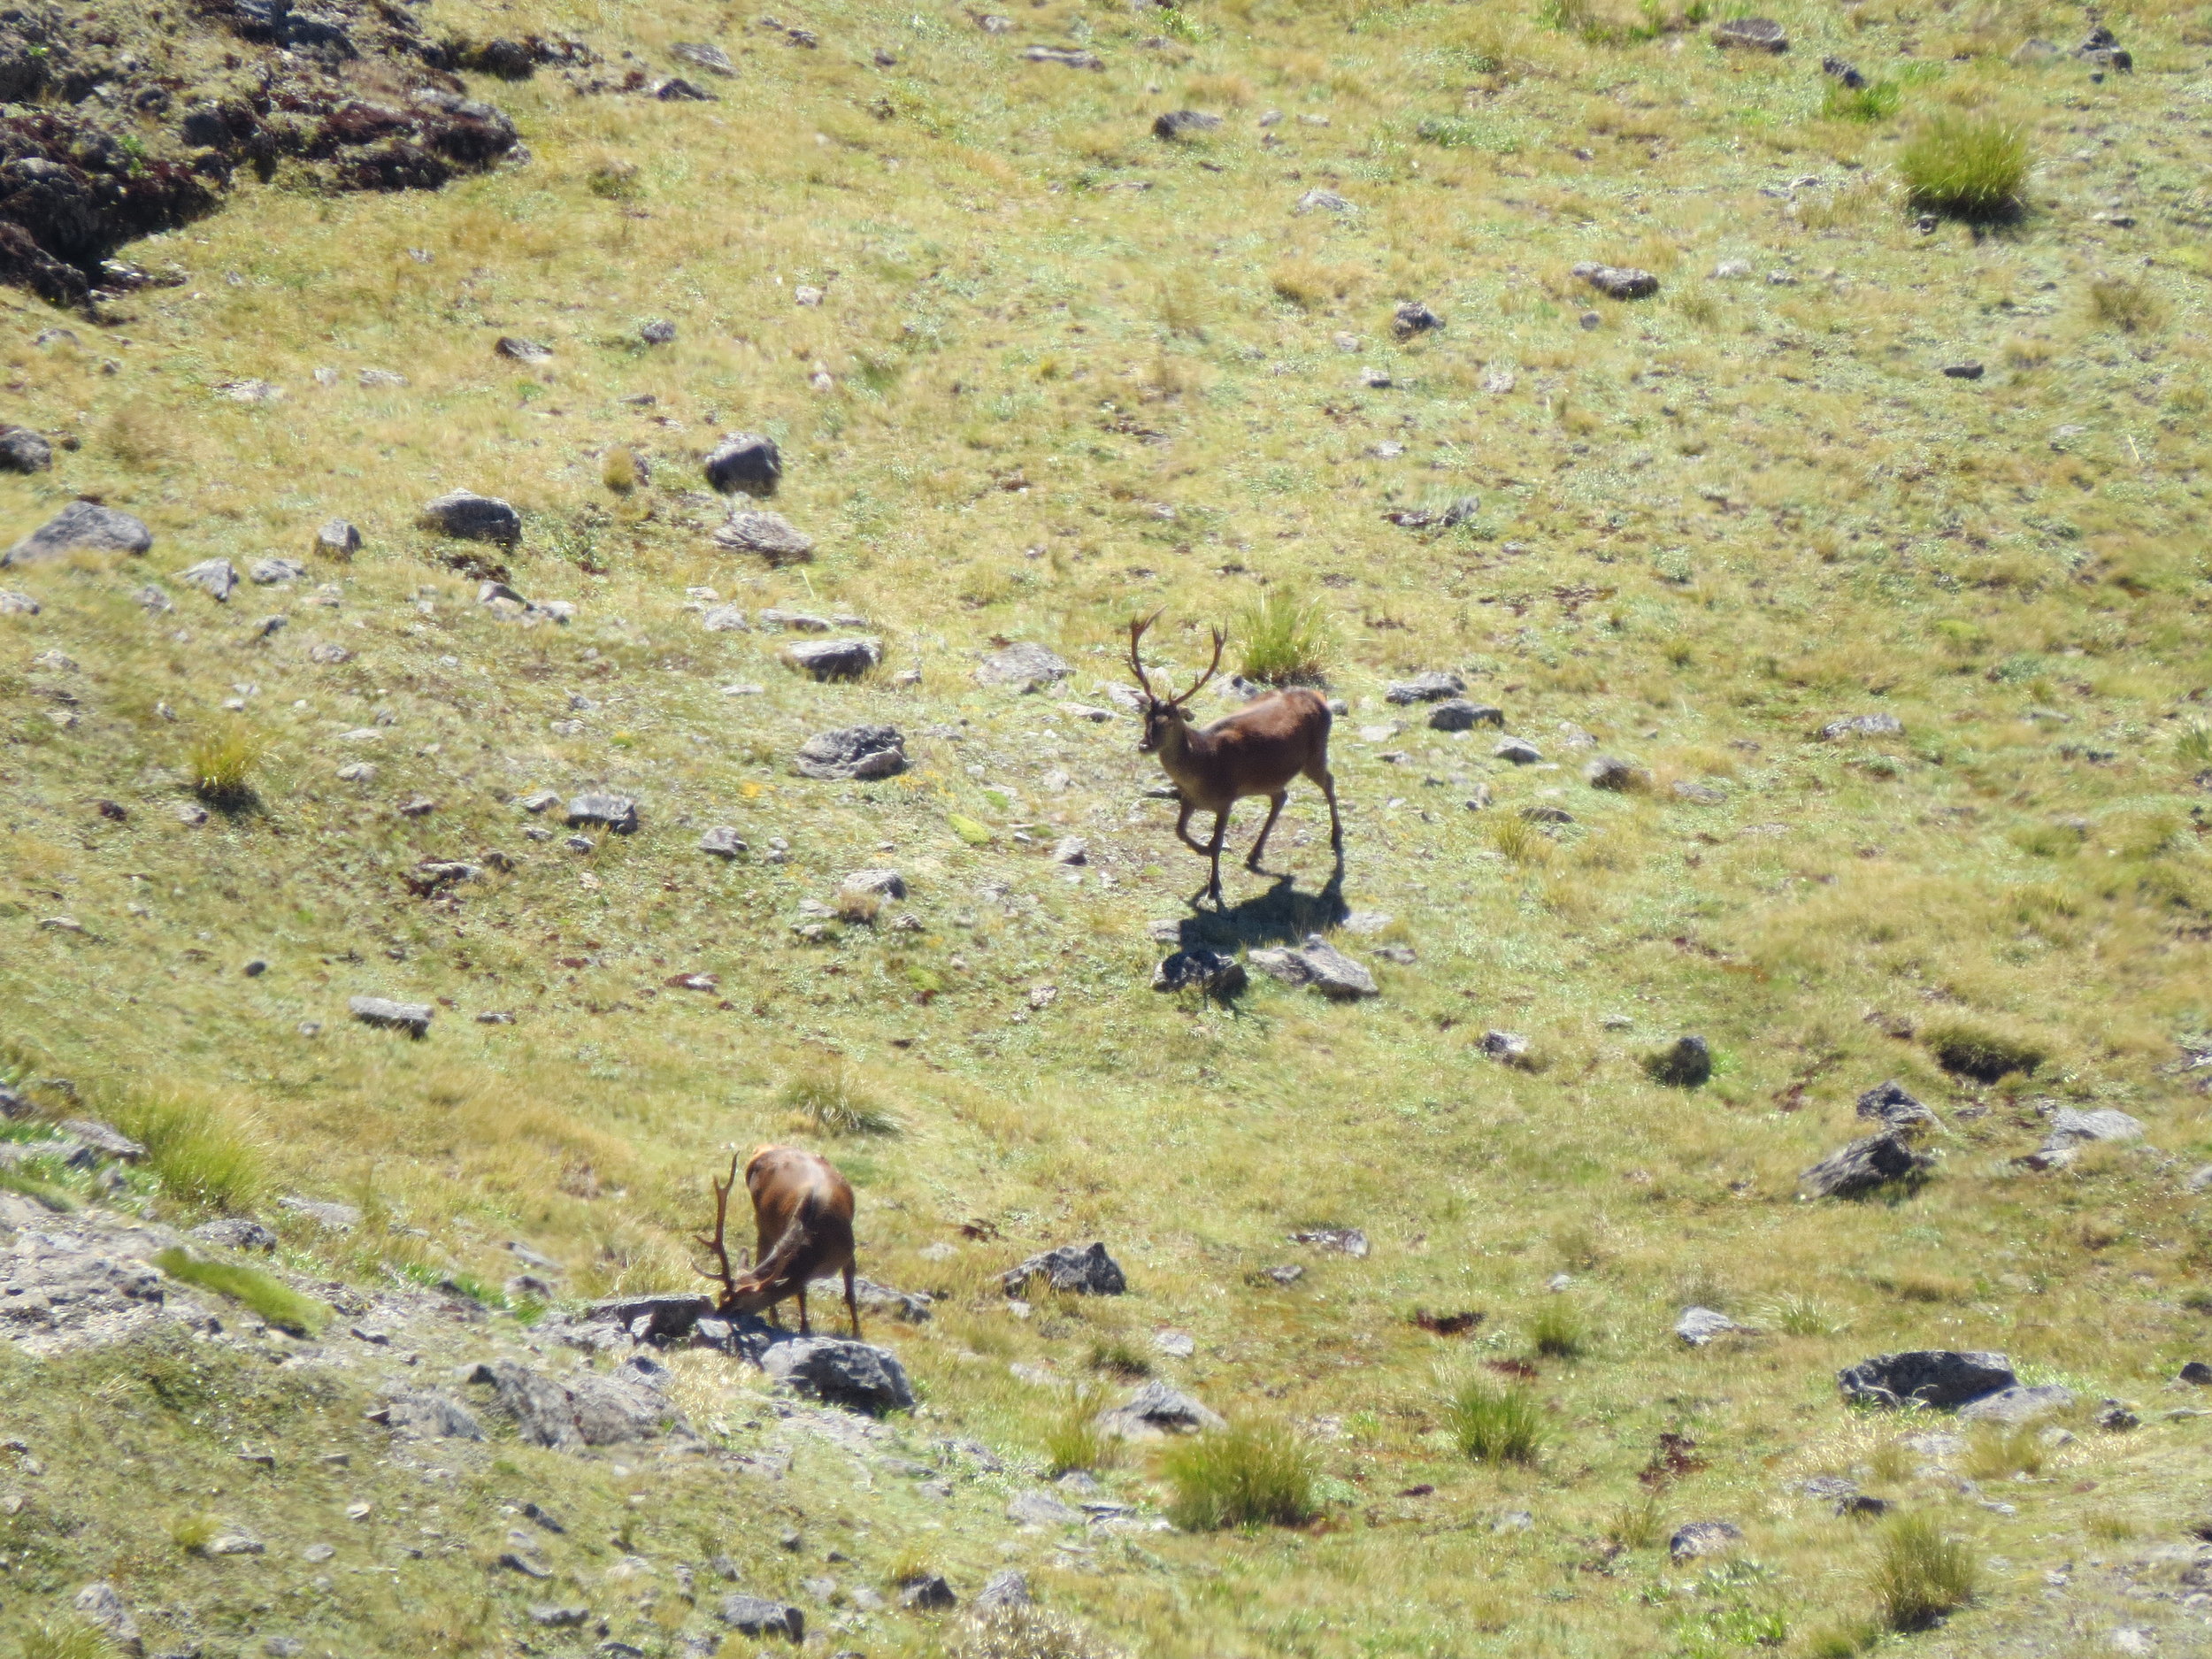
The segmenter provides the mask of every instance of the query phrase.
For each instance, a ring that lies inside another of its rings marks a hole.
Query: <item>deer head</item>
[[[1212,661],[1205,672],[1184,692],[1173,695],[1171,685],[1166,687],[1170,695],[1164,697],[1156,692],[1142,664],[1140,653],[1141,638],[1162,613],[1156,612],[1150,618],[1131,621],[1129,658],[1134,676],[1145,697],[1140,713],[1144,731],[1138,746],[1140,753],[1156,753],[1188,719],[1188,703],[1217,672],[1228,636],[1217,626],[1211,630],[1213,648]]]
[[[733,1271],[726,1242],[726,1210],[728,1200],[738,1176],[738,1156],[733,1154],[728,1179],[712,1180],[715,1195],[715,1217],[712,1234],[695,1237],[693,1243],[711,1254],[714,1266],[695,1268],[703,1277],[718,1279],[723,1289],[717,1306],[727,1312],[741,1294],[741,1286]],[[749,1266],[747,1259],[741,1255],[740,1268]]]

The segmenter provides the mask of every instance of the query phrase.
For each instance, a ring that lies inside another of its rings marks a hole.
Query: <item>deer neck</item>
[[[1187,788],[1202,779],[1210,745],[1202,732],[1179,718],[1166,725],[1157,752],[1164,770],[1175,783]]]

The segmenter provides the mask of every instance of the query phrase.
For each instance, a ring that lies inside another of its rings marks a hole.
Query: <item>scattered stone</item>
[[[216,558],[204,561],[182,571],[173,572],[174,580],[201,589],[219,603],[226,603],[239,584],[239,575],[228,559]]]
[[[770,607],[761,611],[760,619],[764,626],[780,627],[790,631],[814,633],[828,633],[833,626],[829,619],[809,613],[790,611],[777,607]]]
[[[1443,319],[1425,303],[1415,301],[1407,301],[1399,304],[1394,313],[1393,332],[1401,342],[1443,326]]]
[[[292,1195],[278,1199],[278,1207],[311,1221],[326,1231],[341,1233],[350,1233],[361,1223],[362,1212],[354,1206],[333,1201],[314,1201]]]
[[[813,542],[780,514],[757,511],[738,511],[712,532],[712,540],[726,549],[758,555],[774,565],[806,562],[811,558]]]
[[[1493,750],[1494,757],[1517,765],[1538,764],[1542,759],[1541,751],[1533,744],[1522,738],[1509,737],[1501,741]]]
[[[649,319],[639,326],[638,333],[640,340],[648,346],[657,346],[672,343],[677,337],[677,328],[672,320]],[[699,97],[710,97],[711,94],[697,93]],[[664,89],[657,95],[664,97],[667,95]],[[683,86],[688,88],[690,83],[682,81]]]
[[[2107,1398],[2093,1418],[2097,1426],[2108,1432],[2118,1432],[2131,1431],[2140,1425],[2139,1416],[2120,1402]]]
[[[773,1343],[761,1357],[762,1367],[772,1378],[824,1402],[878,1416],[892,1410],[910,1410],[916,1403],[910,1384],[898,1358],[888,1350],[861,1341],[837,1338],[806,1337]]]
[[[1083,866],[1088,864],[1087,844],[1082,837],[1068,836],[1056,841],[1051,851],[1052,862],[1065,866]]]
[[[1002,1276],[1002,1287],[1008,1296],[1018,1295],[1036,1276],[1043,1276],[1050,1288],[1060,1292],[1081,1294],[1121,1295],[1128,1289],[1125,1272],[1100,1241],[1086,1247],[1063,1246],[1033,1256]]]
[[[794,766],[800,775],[821,780],[846,780],[885,778],[902,772],[906,764],[902,736],[895,727],[880,725],[864,725],[822,733],[810,739],[798,749]]]
[[[741,492],[759,497],[773,495],[780,482],[782,469],[779,449],[772,440],[762,434],[742,433],[730,434],[707,457],[703,468],[710,486],[721,494]]]
[[[250,1533],[239,1532],[217,1535],[204,1545],[201,1553],[209,1556],[258,1555],[265,1553],[264,1544]]]
[[[1970,1401],[1959,1409],[1960,1418],[2017,1425],[2051,1413],[2071,1409],[2076,1400],[2071,1391],[2057,1384],[2032,1386],[2013,1386]]]
[[[726,858],[733,858],[749,850],[748,844],[733,826],[714,826],[704,832],[698,843],[698,850]]]
[[[584,1607],[539,1603],[529,1605],[526,1610],[532,1623],[544,1628],[574,1628],[583,1626],[590,1617],[589,1609]]]
[[[1021,56],[1028,62],[1051,64],[1067,67],[1102,72],[1106,65],[1097,54],[1083,50],[1038,44],[1026,48]]]
[[[1182,140],[1212,133],[1224,126],[1223,118],[1217,114],[1190,110],[1182,110],[1161,113],[1151,125],[1154,135],[1164,140]]]
[[[2100,26],[2094,27],[2075,50],[2074,57],[2096,69],[2131,73],[2133,66],[2131,54],[2118,45],[2116,38],[2109,28]]]
[[[1162,1439],[1169,1435],[1225,1429],[1225,1420],[1195,1399],[1155,1379],[1140,1386],[1121,1404],[1101,1412],[1095,1421],[1101,1431],[1120,1439],[1136,1440]]]
[[[1744,1534],[1737,1525],[1724,1521],[1701,1521],[1690,1523],[1678,1529],[1669,1540],[1669,1550],[1671,1560],[1679,1561],[1726,1554],[1743,1540]]]
[[[37,601],[27,595],[12,590],[0,590],[0,616],[10,615],[35,616],[40,614],[42,608]]]
[[[880,641],[872,638],[856,637],[844,639],[796,642],[785,646],[780,656],[787,665],[822,681],[860,679],[880,664],[882,655]]]
[[[2142,1138],[2145,1126],[2131,1115],[2113,1108],[2085,1111],[2062,1107],[2053,1117],[2042,1146],[2019,1161],[2029,1168],[2039,1171],[2062,1168],[2073,1162],[2081,1146],[2101,1142],[2126,1142]]]
[[[1225,999],[1243,991],[1248,980],[1244,966],[1234,957],[1200,945],[1172,952],[1156,966],[1150,986],[1156,991],[1198,990],[1206,995]]]
[[[42,435],[22,426],[0,423],[0,471],[28,474],[50,469],[52,462],[51,446]]]
[[[495,340],[494,349],[496,355],[515,361],[534,365],[551,361],[554,354],[550,349],[541,343],[521,337],[503,335]]]
[[[1647,1058],[1646,1070],[1654,1080],[1672,1087],[1699,1087],[1711,1078],[1711,1058],[1709,1045],[1701,1036],[1686,1033],[1668,1048]]]
[[[1985,365],[1978,361],[1964,361],[1946,365],[1941,372],[1945,377],[1963,380],[1978,380],[1984,377]]]
[[[1402,706],[1418,703],[1437,703],[1460,696],[1465,688],[1464,680],[1457,673],[1448,671],[1427,671],[1409,680],[1389,684],[1385,695],[1387,703]]]
[[[586,793],[576,795],[568,803],[565,820],[570,827],[601,826],[616,834],[634,834],[640,823],[636,803],[630,797],[598,793]]]
[[[1470,700],[1455,697],[1439,703],[1431,710],[1427,723],[1431,729],[1445,732],[1470,731],[1478,725],[1487,724],[1502,729],[1503,722],[1503,710],[1493,706],[1479,704]]]
[[[932,1572],[902,1581],[899,1600],[901,1607],[910,1610],[939,1610],[954,1606],[957,1600],[956,1594],[941,1574]]]
[[[708,42],[677,42],[670,43],[670,55],[695,67],[719,76],[731,77],[735,75],[735,67],[725,50],[718,45]]]
[[[2201,1386],[2212,1386],[2212,1365],[2201,1361],[2192,1361],[2184,1364],[2177,1374],[2177,1380],[2182,1383]]]
[[[1640,299],[1655,294],[1659,288],[1658,277],[1647,271],[1586,262],[1573,266],[1572,274],[1607,296],[1618,300]]]
[[[1855,1110],[1858,1117],[1877,1121],[1901,1133],[1912,1133],[1923,1129],[1940,1128],[1939,1121],[1934,1113],[1893,1079],[1858,1096]]]
[[[1340,214],[1354,211],[1352,204],[1337,192],[1325,188],[1315,188],[1308,192],[1299,199],[1294,209],[1295,214],[1302,215],[1316,210]]]
[[[1319,933],[1310,933],[1301,946],[1250,951],[1249,964],[1287,985],[1310,987],[1332,1000],[1355,1000],[1379,995],[1370,971],[1335,949]]]
[[[745,611],[734,603],[710,607],[702,614],[701,624],[703,630],[710,633],[750,631]]]
[[[72,501],[32,534],[15,543],[0,560],[0,566],[27,565],[76,550],[114,551],[134,555],[145,553],[152,545],[152,534],[142,521],[130,515],[88,501]]]
[[[457,1439],[475,1441],[485,1438],[480,1424],[465,1406],[442,1393],[410,1391],[394,1394],[383,1408],[382,1419],[386,1426],[401,1438],[413,1440]]]
[[[1833,721],[1820,728],[1819,735],[1823,740],[1831,741],[1853,735],[1891,736],[1902,734],[1904,728],[1899,718],[1884,710]]]
[[[1288,1264],[1270,1267],[1264,1271],[1264,1277],[1282,1287],[1288,1288],[1304,1276],[1306,1271],[1302,1265]]]
[[[143,1145],[104,1123],[86,1118],[64,1119],[58,1126],[65,1133],[73,1136],[92,1153],[100,1156],[127,1163],[136,1163],[144,1160],[147,1149]]]
[[[1005,1510],[1008,1518],[1023,1525],[1046,1526],[1073,1525],[1083,1519],[1079,1512],[1048,1494],[1025,1490],[1010,1501]]]
[[[2016,1386],[2019,1382],[2004,1354],[1983,1351],[1916,1350],[1876,1356],[1838,1372],[1839,1387],[1847,1400],[1892,1409],[1916,1402],[1931,1408],[1952,1409],[1985,1396]]]
[[[1626,793],[1640,791],[1649,785],[1649,775],[1625,759],[1610,756],[1601,756],[1588,762],[1584,769],[1584,778],[1591,787],[1603,791]]]
[[[901,872],[885,867],[856,870],[845,876],[841,883],[841,889],[845,892],[872,895],[884,899],[902,900],[908,896],[908,889]]]
[[[1520,1033],[1494,1029],[1485,1033],[1478,1046],[1485,1055],[1503,1064],[1525,1070],[1533,1057],[1530,1040]]]
[[[1744,1328],[1728,1317],[1714,1310],[1701,1306],[1693,1306],[1684,1310],[1674,1326],[1674,1335],[1693,1348],[1706,1346],[1721,1336]]]
[[[410,1037],[419,1040],[426,1035],[435,1012],[434,1005],[406,1003],[374,995],[355,995],[349,999],[349,1010],[355,1019],[373,1028],[405,1031]]]
[[[1934,1165],[1933,1156],[1913,1149],[1894,1129],[1853,1141],[1802,1172],[1799,1185],[1814,1196],[1847,1198],[1858,1197],[1891,1182],[1920,1177]]]
[[[426,527],[457,539],[490,541],[509,547],[520,541],[522,523],[516,510],[504,500],[483,496],[465,489],[457,489],[425,503],[420,515]]]
[[[249,569],[250,580],[257,585],[266,586],[284,585],[303,578],[307,573],[306,566],[301,561],[286,557],[270,557],[255,562]]]
[[[76,1612],[96,1627],[117,1650],[134,1656],[142,1655],[145,1646],[133,1614],[114,1586],[107,1581],[97,1581],[83,1586],[73,1600]]]
[[[780,1634],[796,1644],[804,1641],[804,1617],[801,1609],[746,1594],[732,1594],[724,1598],[718,1610],[722,1620],[742,1635],[757,1637]]]
[[[993,1573],[976,1597],[972,1606],[979,1613],[996,1609],[1029,1608],[1034,1602],[1025,1575],[1018,1569],[1007,1568]]]
[[[1195,1340],[1186,1333],[1164,1329],[1155,1333],[1154,1343],[1156,1349],[1171,1358],[1187,1359],[1193,1357],[1195,1352]]]
[[[187,802],[178,803],[174,811],[179,821],[188,826],[195,827],[204,826],[209,820],[209,814],[206,809],[196,803]]]
[[[1033,642],[1018,642],[999,650],[979,664],[973,674],[979,684],[1008,687],[1022,693],[1048,690],[1070,675],[1070,666],[1051,650]]]
[[[1290,1240],[1348,1256],[1356,1259],[1363,1259],[1370,1255],[1370,1243],[1363,1230],[1355,1228],[1321,1228],[1299,1231],[1287,1235]]]
[[[1778,54],[1787,51],[1789,44],[1786,32],[1781,25],[1772,19],[1759,18],[1743,18],[1725,20],[1717,26],[1712,37],[1719,47],[1763,51]]]
[[[635,1375],[607,1375],[580,1370],[557,1378],[502,1360],[491,1367],[499,1405],[514,1419],[523,1438],[535,1445],[562,1450],[650,1439],[667,1430],[688,1438],[689,1431],[657,1389]]]
[[[278,1241],[276,1235],[259,1222],[245,1217],[220,1217],[200,1224],[188,1231],[188,1237],[202,1243],[228,1249],[269,1251],[274,1248]]]

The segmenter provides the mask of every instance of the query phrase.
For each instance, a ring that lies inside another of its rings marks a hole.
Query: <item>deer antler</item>
[[[1130,664],[1141,687],[1148,695],[1157,700],[1157,696],[1141,663],[1139,648],[1141,637],[1158,618],[1162,612],[1156,611],[1150,618],[1133,618],[1129,626],[1130,644],[1129,649]]]
[[[1179,704],[1187,703],[1214,676],[1218,669],[1225,645],[1227,635],[1219,626],[1211,628],[1213,649],[1212,661],[1205,673],[1173,701]]]
[[[735,1182],[737,1172],[737,1155],[733,1155],[728,1179],[712,1181],[716,1199],[714,1228],[711,1237],[697,1236],[692,1241],[700,1248],[710,1251],[717,1263],[716,1268],[695,1267],[702,1276],[718,1279],[723,1288],[720,1304],[725,1306],[735,1295],[735,1284],[725,1240],[727,1202]]]

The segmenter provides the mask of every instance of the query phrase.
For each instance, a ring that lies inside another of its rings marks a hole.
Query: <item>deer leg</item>
[[[1210,884],[1208,888],[1217,910],[1224,906],[1219,864],[1231,808],[1225,807],[1217,813],[1214,831],[1210,846],[1207,849],[1210,863]]]
[[[1308,776],[1320,787],[1327,802],[1331,817],[1333,849],[1338,854],[1340,864],[1343,847],[1343,836],[1333,773],[1324,762],[1316,772],[1309,772]]]
[[[853,1264],[849,1261],[843,1270],[844,1290],[852,1325],[853,1334],[856,1340],[861,1339],[861,1329],[855,1292],[855,1271]]]
[[[796,1294],[800,1317],[800,1333],[803,1337],[811,1335],[807,1310],[805,1285],[803,1281]]]
[[[1195,809],[1193,803],[1186,800],[1182,802],[1176,828],[1177,836],[1193,850],[1204,855],[1208,850],[1206,847],[1191,837],[1187,830],[1188,822]]]
[[[1286,791],[1279,791],[1271,797],[1270,810],[1246,863],[1247,869],[1255,872],[1261,872],[1261,858],[1269,835],[1286,800]]]

